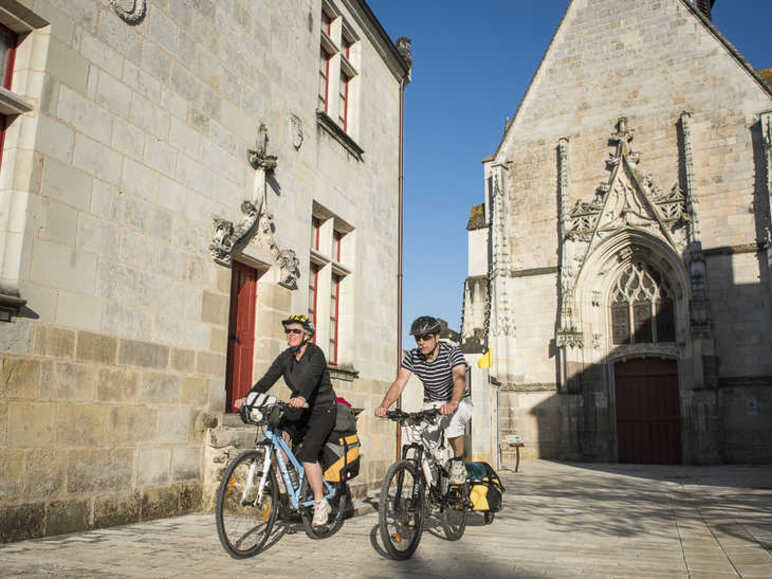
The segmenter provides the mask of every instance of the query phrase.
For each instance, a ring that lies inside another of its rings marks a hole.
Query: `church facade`
[[[505,463],[512,459],[507,435],[522,436],[526,455],[597,461],[668,463],[772,462],[772,307],[770,194],[772,190],[772,90],[710,20],[712,2],[607,0],[573,0],[495,153],[484,160],[485,202],[473,208],[469,223],[470,273],[465,285],[462,337],[467,352],[491,354],[486,387],[496,392],[496,437]]]

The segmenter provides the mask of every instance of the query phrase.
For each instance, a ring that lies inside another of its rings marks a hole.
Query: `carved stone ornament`
[[[268,154],[268,144],[269,140],[267,128],[265,124],[261,123],[258,128],[256,140],[255,149],[248,149],[248,159],[250,164],[255,170],[262,169],[267,172],[272,171],[276,168],[278,161],[277,156]]]
[[[111,6],[119,17],[128,24],[133,25],[139,24],[146,17],[146,0],[109,0]]]
[[[299,150],[303,142],[304,135],[303,133],[302,120],[296,114],[290,114],[290,128],[292,136],[293,142],[293,146],[295,150]]]
[[[258,232],[260,236],[267,244],[275,261],[280,269],[280,285],[292,290],[297,289],[297,280],[300,275],[299,262],[293,249],[281,249],[278,245],[275,239],[275,226],[272,213],[266,210],[259,218]]]
[[[214,233],[212,242],[209,247],[210,255],[219,263],[226,265],[231,265],[232,261],[232,252],[234,247],[254,226],[259,216],[259,209],[251,202],[245,199],[241,206],[241,211],[243,215],[241,222],[235,228],[232,222],[219,217],[214,216]]]
[[[402,57],[406,64],[408,69],[412,69],[413,62],[411,50],[411,46],[412,42],[408,37],[398,37],[396,44],[397,50]]]

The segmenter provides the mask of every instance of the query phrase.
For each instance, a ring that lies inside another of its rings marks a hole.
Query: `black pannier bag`
[[[501,509],[502,503],[502,495],[505,490],[496,472],[488,463],[482,462],[466,462],[467,477],[470,487],[470,497],[473,511],[493,512],[497,512]]]

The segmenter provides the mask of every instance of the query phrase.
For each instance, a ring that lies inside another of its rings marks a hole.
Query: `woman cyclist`
[[[291,437],[296,443],[304,442],[295,453],[302,463],[314,495],[315,505],[312,526],[320,526],[326,524],[331,507],[324,497],[321,466],[318,461],[320,452],[335,423],[335,406],[336,396],[332,386],[325,356],[321,349],[310,341],[315,331],[313,324],[307,316],[302,314],[293,314],[282,322],[287,339],[288,348],[279,354],[265,374],[252,388],[250,392],[266,393],[282,376],[292,393],[289,404],[298,411],[296,416],[284,416],[279,427],[285,440],[289,442]],[[234,406],[239,409],[247,397],[234,400]]]

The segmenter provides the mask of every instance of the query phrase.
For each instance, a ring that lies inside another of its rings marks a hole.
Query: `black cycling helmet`
[[[419,335],[434,334],[438,334],[441,328],[440,323],[437,319],[431,316],[419,316],[411,325],[410,334],[414,336]]]
[[[315,332],[315,329],[313,323],[309,317],[303,314],[292,314],[286,319],[281,322],[284,327],[290,324],[299,324],[302,326],[306,333],[312,336]]]

